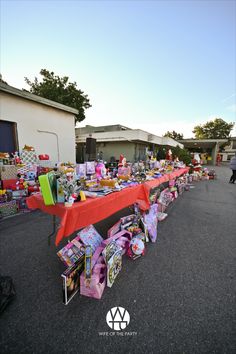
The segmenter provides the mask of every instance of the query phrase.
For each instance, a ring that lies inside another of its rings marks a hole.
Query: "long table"
[[[145,210],[149,209],[150,204],[149,199],[149,193],[151,189],[160,185],[165,182],[180,176],[188,171],[188,167],[184,169],[180,169],[156,179],[148,181],[138,185],[126,188],[121,191],[112,193],[103,197],[91,198],[87,198],[86,201],[75,203],[70,207],[66,207],[61,202],[53,206],[46,206],[41,195],[37,194],[30,196],[27,200],[27,204],[30,209],[39,209],[54,216],[54,228],[53,233],[56,233],[55,224],[55,216],[60,217],[60,225],[57,231],[55,241],[56,247],[64,237],[69,237],[74,232],[82,228],[100,221],[110,216],[118,211],[135,203],[138,203],[141,209]]]

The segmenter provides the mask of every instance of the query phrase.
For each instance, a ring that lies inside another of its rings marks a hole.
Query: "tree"
[[[68,106],[77,109],[79,113],[75,117],[75,123],[85,120],[85,110],[91,107],[88,96],[84,94],[84,92],[77,88],[76,82],[70,83],[68,76],[60,77],[54,74],[54,72],[50,72],[43,68],[40,72],[43,78],[41,82],[36,77],[32,83],[26,76],[25,79],[26,83],[30,86],[30,92],[37,95],[57,102]]]
[[[220,118],[215,118],[215,120],[209,121],[206,123],[202,125],[198,125],[194,127],[193,133],[195,134],[195,138],[200,139],[225,139],[229,138],[231,130],[233,129],[235,123],[227,123],[227,122]]]
[[[182,140],[183,138],[183,134],[178,133],[173,130],[172,132],[167,131],[164,135],[164,137],[169,137],[175,140]]]
[[[179,157],[179,161],[183,161],[186,165],[189,165],[191,162],[191,157],[190,153],[187,149],[183,148],[183,149],[178,145],[175,147],[171,147],[172,155],[173,158]]]

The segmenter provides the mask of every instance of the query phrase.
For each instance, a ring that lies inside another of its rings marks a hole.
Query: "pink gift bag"
[[[124,255],[127,251],[129,247],[131,239],[132,239],[132,233],[126,230],[122,230],[111,237],[105,240],[104,239],[102,244],[104,247],[110,243],[110,242],[115,240],[118,245],[122,248],[122,255]]]
[[[85,276],[85,272],[82,273],[80,277],[80,294],[85,296],[94,298],[99,299],[101,299],[104,289],[106,285],[106,272],[107,270],[105,262],[103,257],[102,254],[104,247],[98,247],[92,257],[92,266],[91,264],[92,272],[90,282],[86,284]]]
[[[144,221],[146,225],[151,242],[156,242],[157,234],[157,225],[158,221],[157,216],[158,208],[158,204],[152,204],[148,212],[144,216]]]

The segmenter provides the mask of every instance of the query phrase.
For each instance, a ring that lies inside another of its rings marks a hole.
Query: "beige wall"
[[[34,147],[37,155],[42,154],[47,154],[50,156],[50,160],[54,163],[58,162],[58,154],[60,161],[68,161],[75,162],[75,136],[74,115],[58,109],[24,99],[16,96],[1,92],[0,113],[0,119],[17,123],[18,138],[20,152],[25,144],[26,144]],[[37,130],[53,132],[57,135],[40,132]]]
[[[119,160],[120,154],[122,154],[126,157],[127,161],[129,161],[133,162],[134,160],[135,148],[135,144],[132,142],[109,142],[105,143],[97,143],[97,150],[98,154],[101,150],[103,153],[103,159],[109,162],[111,157],[114,156],[116,160]]]

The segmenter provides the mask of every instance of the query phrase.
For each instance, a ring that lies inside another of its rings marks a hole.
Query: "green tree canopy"
[[[91,107],[88,96],[84,92],[77,88],[76,82],[70,83],[68,76],[60,77],[54,74],[54,72],[50,72],[45,69],[40,70],[40,74],[43,78],[41,82],[36,77],[32,83],[26,76],[25,79],[26,83],[30,86],[30,92],[37,95],[57,102],[68,106],[77,109],[79,113],[76,116],[75,123],[85,120],[85,109]]]
[[[172,154],[173,158],[174,158],[178,157],[180,161],[182,161],[187,165],[189,165],[191,162],[191,157],[190,153],[187,149],[183,148],[183,149],[178,145],[175,147],[171,147]]]
[[[225,139],[229,138],[231,130],[233,129],[235,123],[227,123],[227,122],[220,118],[215,118],[215,119],[204,124],[195,126],[193,132],[195,134],[195,138],[200,139]]]
[[[183,134],[178,133],[173,130],[172,132],[167,131],[164,135],[164,137],[168,137],[172,138],[176,140],[182,140],[183,138]]]

